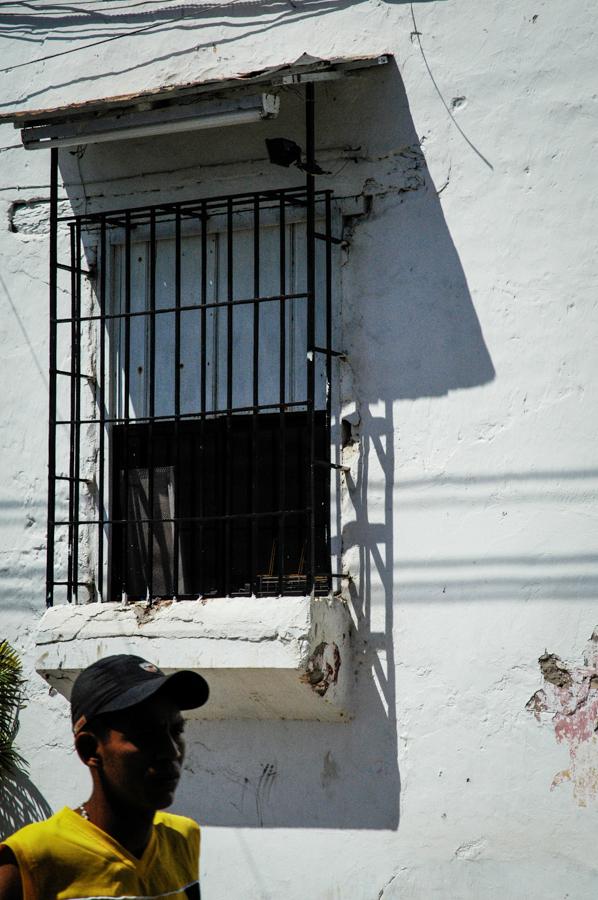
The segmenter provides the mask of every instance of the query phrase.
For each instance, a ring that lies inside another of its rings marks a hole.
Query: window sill
[[[174,603],[138,604],[101,603],[51,607],[42,618],[37,635],[37,670],[53,688],[68,698],[74,680],[80,671],[100,657],[120,653],[134,653],[149,659],[166,672],[182,668],[196,670],[206,677],[212,690],[208,705],[190,714],[202,719],[293,719],[340,721],[350,718],[351,651],[352,622],[346,604],[339,598],[281,597],[254,597],[246,598],[214,598]]]

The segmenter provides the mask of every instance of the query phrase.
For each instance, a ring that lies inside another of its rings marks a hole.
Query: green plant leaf
[[[0,778],[26,766],[25,762],[14,748],[14,743],[19,727],[19,713],[23,706],[22,699],[22,687],[23,683],[21,662],[15,650],[5,640],[0,643]]]

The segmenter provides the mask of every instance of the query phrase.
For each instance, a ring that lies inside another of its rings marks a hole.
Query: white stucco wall
[[[596,547],[596,258],[595,21],[591,3],[429,0],[411,4],[381,0],[273,0],[249,3],[114,5],[86,3],[80,16],[55,4],[3,6],[0,15],[0,68],[28,64],[2,73],[1,109],[36,108],[247,70],[295,59],[303,52],[322,57],[391,51],[397,63],[347,88],[330,86],[318,93],[319,157],[334,174],[321,182],[339,194],[371,196],[370,215],[354,220],[342,269],[342,329],[348,360],[342,383],[346,410],[357,409],[354,478],[342,501],[343,549],[356,585],[351,598],[360,636],[355,720],[349,724],[267,721],[190,723],[188,767],[175,806],[204,823],[203,888],[207,899],[492,900],[497,897],[590,900],[598,889],[595,843],[598,792],[592,652],[583,654],[595,627],[598,566]],[[67,705],[33,673],[35,630],[44,608],[47,350],[48,156],[19,149],[16,131],[0,127],[0,351],[2,479],[0,486],[0,631],[22,652],[29,677],[19,745],[31,767],[4,819],[83,800],[88,779],[71,753]],[[296,180],[267,166],[259,129],[226,136],[164,138],[63,156],[64,200],[131,205],[159,196],[190,197]],[[543,682],[537,660],[547,649],[566,661],[566,676]],[[8,230],[13,203],[40,201],[16,216],[17,232]],[[280,128],[296,129],[292,94]],[[141,27],[144,32],[84,47]]]

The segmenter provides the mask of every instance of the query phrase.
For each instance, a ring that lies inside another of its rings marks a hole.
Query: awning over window
[[[24,146],[30,149],[57,146],[66,146],[217,126],[274,117],[278,112],[276,92],[288,85],[341,79],[364,69],[386,64],[390,58],[388,54],[365,57],[322,59],[304,54],[294,62],[240,74],[233,77],[186,82],[137,93],[109,97],[47,109],[25,110],[0,115],[0,122],[11,122],[21,131]]]

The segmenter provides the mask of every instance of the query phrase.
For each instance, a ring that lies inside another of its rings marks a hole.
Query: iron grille
[[[316,192],[308,179],[307,187],[249,193],[54,219],[51,236],[50,433],[47,603],[51,605],[59,588],[67,601],[180,598],[202,595],[328,593],[331,587],[330,536],[331,444],[333,351],[333,268],[332,197],[329,191]],[[59,262],[57,230],[68,229],[70,261]],[[83,260],[95,261],[86,271]]]

